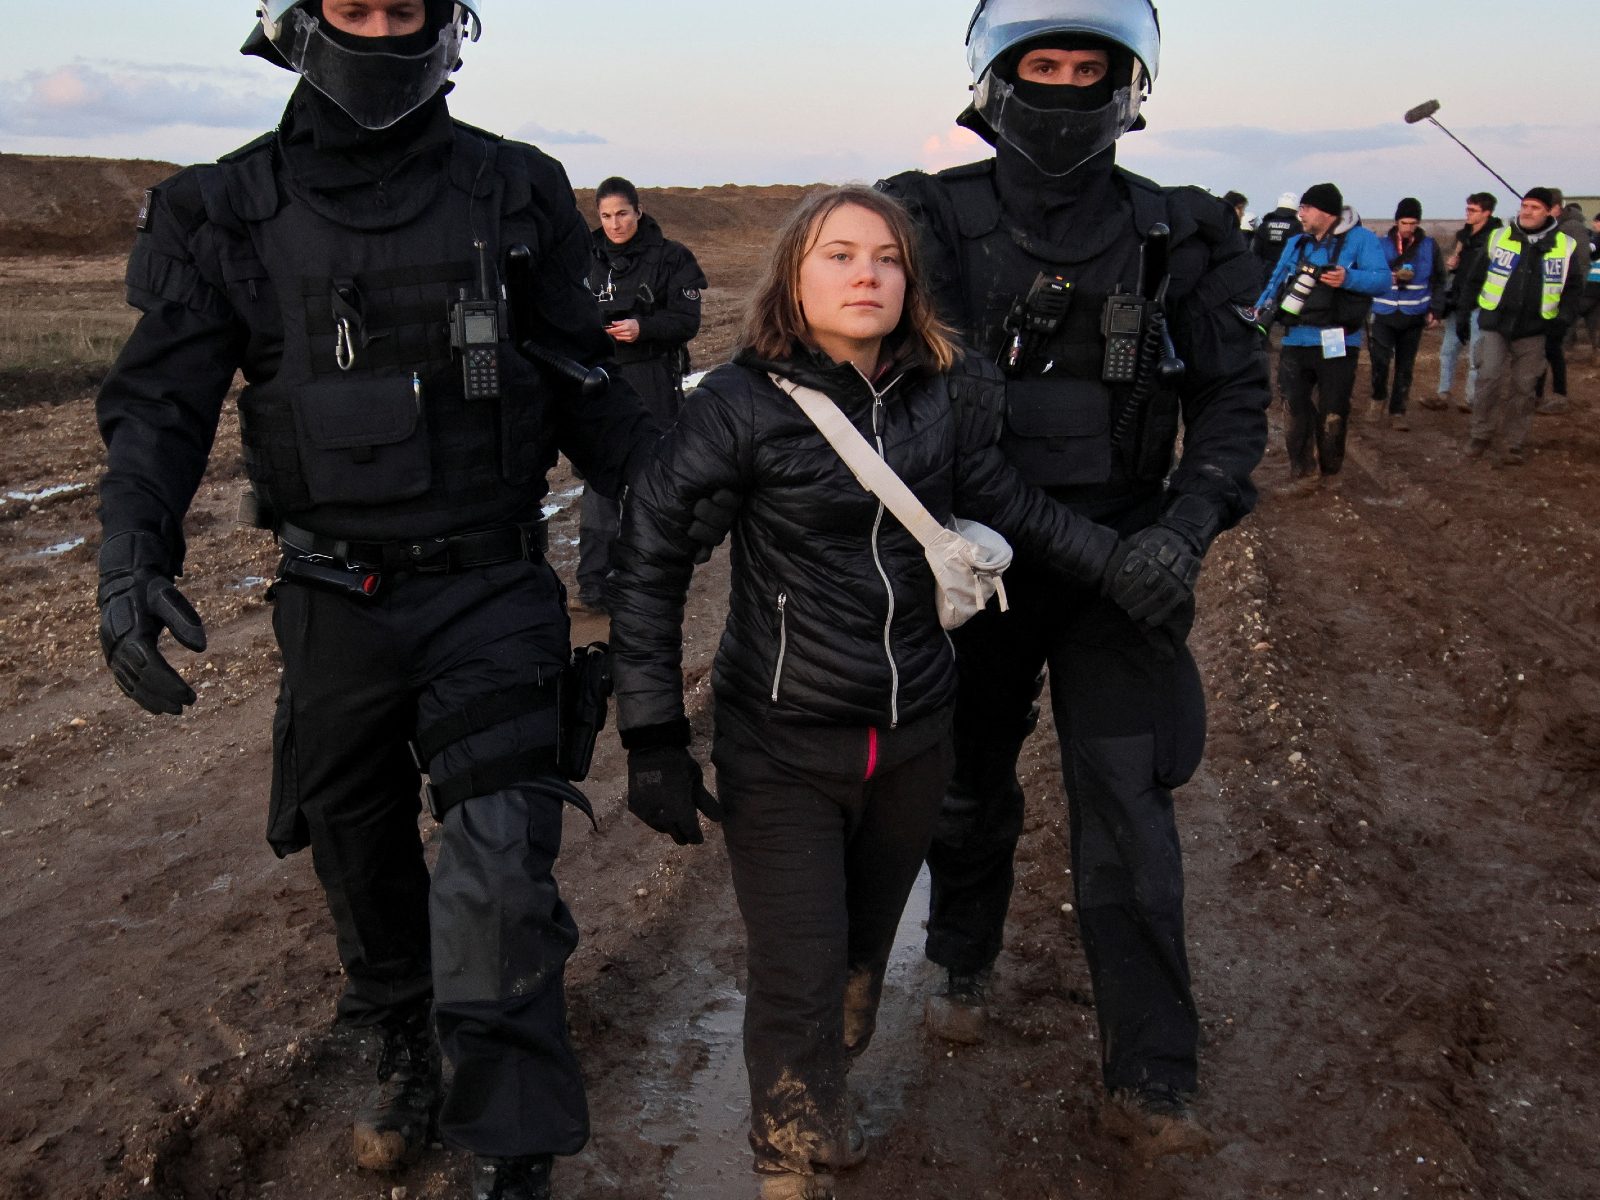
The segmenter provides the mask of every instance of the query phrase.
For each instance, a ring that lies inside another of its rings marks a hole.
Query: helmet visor
[[[1037,108],[1020,97],[1015,86],[991,70],[975,88],[974,106],[1000,139],[1020,153],[1045,175],[1065,176],[1113,144],[1137,119],[1145,87],[1141,65],[1135,59],[1131,84],[1116,89],[1111,102],[1098,108],[1082,112],[1064,108]]]
[[[329,38],[318,19],[299,7],[289,14],[289,28],[280,32],[276,44],[289,66],[360,125],[369,130],[387,129],[437,95],[459,61],[464,26],[461,20],[448,21],[431,48],[417,55],[353,51]]]

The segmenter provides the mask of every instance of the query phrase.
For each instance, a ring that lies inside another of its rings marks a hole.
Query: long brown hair
[[[752,298],[740,336],[740,345],[769,361],[789,357],[794,341],[807,342],[807,325],[799,299],[800,264],[813,247],[827,217],[839,208],[854,205],[883,218],[899,251],[906,281],[904,304],[899,323],[885,339],[886,345],[937,371],[947,371],[955,361],[954,332],[938,318],[922,274],[915,229],[908,213],[894,198],[859,184],[821,189],[805,197],[779,229],[768,262]]]

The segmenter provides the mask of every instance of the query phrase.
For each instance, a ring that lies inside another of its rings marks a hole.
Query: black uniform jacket
[[[1115,537],[1026,485],[997,450],[996,384],[976,385],[974,398],[953,406],[950,379],[913,366],[875,388],[854,368],[798,349],[789,361],[768,364],[746,354],[712,371],[686,400],[680,417],[626,500],[612,579],[614,672],[622,730],[661,726],[683,719],[682,626],[686,592],[698,543],[690,534],[696,502],[728,488],[743,500],[733,531],[730,611],[712,675],[717,705],[738,707],[746,722],[893,728],[922,720],[954,703],[955,655],[937,617],[933,579],[919,543],[861,484],[799,407],[769,377],[771,371],[828,394],[938,520],[956,514],[987,524],[1069,576],[1096,581]]]
[[[1262,343],[1240,310],[1253,301],[1258,275],[1231,208],[1198,187],[1166,188],[1116,167],[1109,190],[1117,211],[1085,214],[1087,222],[1105,230],[1107,220],[1124,224],[1103,253],[1070,244],[1052,248],[1035,237],[1012,230],[1012,238],[1039,270],[1054,261],[1082,293],[1106,292],[1136,258],[1141,233],[1159,219],[1171,229],[1170,285],[1167,308],[1171,338],[1187,369],[1177,385],[1183,428],[1181,456],[1165,481],[1166,493],[1201,496],[1217,510],[1220,529],[1231,527],[1253,508],[1258,494],[1250,478],[1265,449],[1270,392]],[[993,291],[1001,281],[964,278],[964,245],[970,236],[995,236],[990,230],[968,231],[953,201],[953,186],[990,186],[997,215],[1005,207],[998,199],[995,160],[991,159],[931,175],[908,171],[878,185],[905,204],[916,220],[940,314],[982,354],[992,357],[1003,342],[1003,330],[974,328],[969,297]],[[1118,510],[1143,499],[1160,481],[1131,484],[1115,479],[1105,488],[1053,493],[1080,511],[1115,521]],[[1097,379],[1101,341],[1086,350]],[[1010,280],[1020,300],[1031,279]],[[995,226],[1008,230],[1008,218],[996,215]]]
[[[703,289],[707,286],[707,279],[692,252],[681,243],[665,238],[658,223],[647,214],[641,216],[635,236],[622,246],[613,244],[599,228],[591,234],[594,262],[589,275],[591,289],[600,297],[610,288],[618,295],[637,293],[640,284],[647,285],[653,298],[646,311],[633,314],[641,323],[640,341],[632,346],[618,345],[619,358],[626,360],[634,352],[658,357],[691,341],[700,331]]]
[[[101,490],[104,534],[143,529],[167,538],[174,572],[181,571],[184,548],[180,525],[205,470],[223,403],[237,371],[253,386],[273,380],[285,352],[271,285],[252,264],[259,262],[246,227],[219,218],[219,193],[233,204],[231,176],[218,164],[186,168],[157,187],[147,199],[128,271],[128,299],[143,313],[98,396],[98,416],[109,459]],[[537,229],[527,325],[533,337],[552,349],[586,363],[605,362],[611,351],[586,281],[591,245],[562,166],[536,149],[449,120],[442,101],[425,137],[429,155],[405,163],[403,169],[448,171],[460,186],[483,190],[481,165],[493,145],[521,230]],[[654,441],[652,423],[624,386],[605,402],[582,402],[573,391],[552,386],[540,423],[551,446],[537,448],[533,457],[553,463],[557,447],[568,454],[585,474],[618,490]],[[296,97],[282,129],[226,157],[225,162],[260,161],[260,175],[284,185],[284,135],[301,100]],[[536,516],[545,485],[541,474],[509,488],[493,502],[495,520],[522,521]],[[406,204],[399,191],[386,202],[382,184],[355,194],[375,196],[383,203]],[[416,535],[450,534],[447,509],[443,528],[418,529]],[[384,232],[351,229],[351,238],[382,238]],[[291,264],[311,275],[326,264]],[[483,527],[486,511],[473,512],[474,527]]]

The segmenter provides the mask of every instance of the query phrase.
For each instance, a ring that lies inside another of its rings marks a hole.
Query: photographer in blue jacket
[[[1287,325],[1278,368],[1278,386],[1286,409],[1286,442],[1292,479],[1305,491],[1315,490],[1322,478],[1337,474],[1342,466],[1350,407],[1365,320],[1375,298],[1391,289],[1392,275],[1380,241],[1352,213],[1347,220],[1341,192],[1333,183],[1318,183],[1302,195],[1298,213],[1304,232],[1290,239],[1255,309],[1263,327],[1275,320]]]

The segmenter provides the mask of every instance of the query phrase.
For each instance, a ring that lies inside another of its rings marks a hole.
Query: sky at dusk
[[[973,0],[604,0],[483,0],[485,39],[468,47],[451,108],[461,119],[534,142],[563,161],[578,186],[621,172],[643,186],[868,180],[910,167],[934,169],[982,157],[988,148],[953,125],[969,84],[962,43]],[[1430,216],[1454,216],[1468,190],[1507,190],[1432,125],[1405,126],[1401,114],[1429,98],[1442,102],[1438,118],[1520,190],[1546,183],[1575,194],[1600,195],[1600,73],[1593,64],[1597,11],[1592,0],[1558,0],[1514,8],[1487,0],[1365,1],[1295,5],[1229,0],[1168,0],[1160,5],[1164,35],[1159,77],[1145,111],[1151,128],[1123,138],[1120,161],[1161,181],[1244,191],[1256,213],[1271,209],[1280,193],[1332,179],[1367,217],[1387,215],[1402,194],[1420,196]],[[0,44],[0,152],[156,158],[185,163],[213,158],[274,125],[293,82],[287,73],[235,52],[252,25],[250,0],[81,0],[53,6],[52,18]]]

